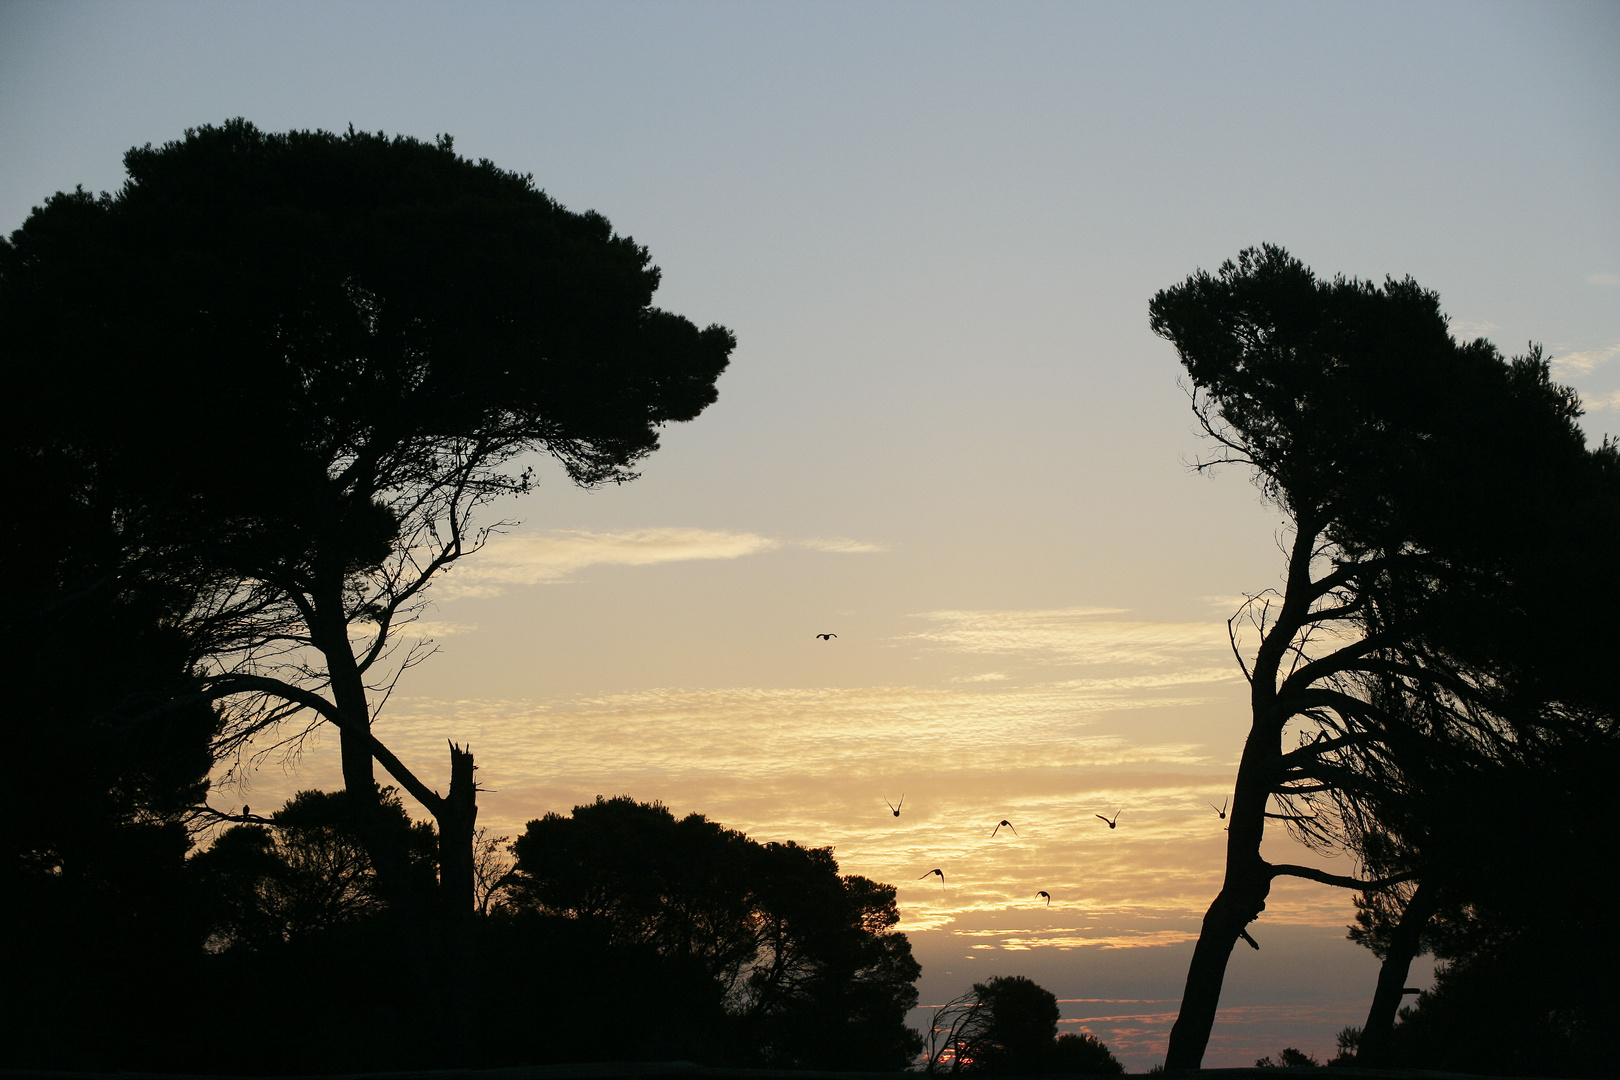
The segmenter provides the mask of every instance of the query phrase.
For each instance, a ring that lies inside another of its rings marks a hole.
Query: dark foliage
[[[378,920],[387,913],[374,867],[360,839],[356,816],[345,792],[300,791],[270,818],[271,825],[246,824],[227,828],[208,849],[192,857],[190,867],[205,895],[212,951],[248,950],[261,952],[318,935],[344,925]],[[435,885],[435,835],[429,823],[411,823],[397,794],[387,788],[380,799],[401,845],[410,852],[415,891],[430,895]]]
[[[903,1019],[917,999],[913,984],[920,971],[904,935],[891,931],[898,919],[893,888],[858,876],[840,876],[830,851],[775,843],[761,845],[696,814],[678,820],[663,807],[618,797],[533,821],[514,844],[517,863],[498,933],[516,936],[528,926],[540,942],[579,939],[593,941],[611,968],[635,966],[645,981],[666,987],[658,999],[707,1014],[703,1024],[683,1019],[684,1037],[657,1036],[661,1057],[684,1045],[695,1059],[777,1067],[900,1069],[921,1045]],[[608,1044],[578,1039],[566,1025],[553,1026],[541,1012],[528,1020],[543,1043],[598,1057]],[[667,1025],[656,1009],[649,1014],[654,1030]]]
[[[1620,942],[1603,913],[1588,911],[1585,917],[1567,921],[1572,904],[1557,904],[1530,923],[1509,923],[1496,913],[1472,911],[1442,930],[1451,941],[1441,948],[1450,961],[1439,966],[1435,986],[1403,1010],[1391,1038],[1390,1061],[1397,1066],[1484,1075],[1555,1077],[1613,1077],[1620,1054],[1620,1036],[1614,1021],[1620,1002],[1613,974],[1620,962]]]
[[[1614,692],[1592,669],[1620,645],[1600,603],[1564,603],[1567,588],[1547,576],[1550,568],[1585,568],[1592,598],[1620,596],[1613,560],[1592,558],[1612,536],[1614,448],[1586,449],[1574,392],[1553,382],[1539,349],[1507,361],[1486,341],[1454,341],[1435,295],[1411,281],[1322,280],[1282,250],[1268,245],[1156,295],[1150,307],[1152,328],[1175,345],[1192,382],[1195,412],[1217,451],[1211,464],[1243,464],[1292,524],[1284,591],[1256,595],[1233,620],[1235,648],[1247,632],[1260,639],[1245,662],[1254,720],[1234,785],[1225,882],[1204,921],[1166,1063],[1171,1069],[1197,1067],[1206,1045],[1228,956],[1244,927],[1262,913],[1273,877],[1287,874],[1355,888],[1386,888],[1419,872],[1413,852],[1436,857],[1444,844],[1418,841],[1432,830],[1437,779],[1481,774],[1507,747],[1580,728],[1595,702]],[[1308,845],[1357,851],[1379,882],[1267,862],[1259,853],[1267,817],[1275,812]],[[1542,685],[1554,654],[1569,675],[1551,691]]]
[[[1488,786],[1447,792],[1442,820],[1476,813],[1476,820],[1455,822],[1456,851],[1440,865],[1443,901],[1423,928],[1423,947],[1441,959],[1436,986],[1406,1009],[1388,1037],[1386,1064],[1498,1075],[1609,1076],[1620,1047],[1612,1021],[1620,1002],[1611,974],[1620,962],[1620,936],[1606,908],[1593,899],[1607,894],[1620,874],[1620,818],[1613,809],[1612,780],[1620,766],[1620,741],[1612,736],[1595,740],[1560,742],[1492,772]],[[1362,903],[1351,936],[1382,956],[1388,951],[1394,922],[1403,916],[1401,905]]]
[[[135,566],[123,547],[125,520],[93,470],[69,454],[28,445],[12,430],[0,430],[0,478],[9,512],[0,516],[0,554],[8,571],[7,603],[0,611],[0,674],[7,689],[0,724],[8,768],[0,793],[0,961],[12,992],[0,1016],[0,1063],[9,1066],[110,1068],[157,1062],[188,1025],[175,1003],[191,990],[201,955],[202,923],[185,871],[189,810],[205,793],[218,717],[205,702],[173,700],[194,672],[195,643],[175,622],[195,596],[189,580]],[[117,988],[138,987],[143,991],[124,997]]]
[[[1056,1034],[1060,1013],[1055,995],[1023,976],[1001,976],[978,984],[934,1013],[926,1070],[931,1073],[947,1067],[949,1071],[1009,1075],[1060,1074],[1122,1075],[1124,1069],[1104,1043],[1092,1035]]]
[[[786,844],[760,845],[694,814],[678,822],[662,808],[616,798],[528,831],[524,860],[570,848],[575,858],[557,857],[558,875],[519,873],[499,890],[489,912],[472,920],[480,970],[475,1064],[488,1067],[614,1060],[685,1060],[712,1064],[899,1070],[916,1054],[917,1036],[903,1025],[919,970],[904,936],[894,932],[894,890],[838,871],[828,852]],[[140,1062],[155,1070],[230,1072],[260,1075],[442,1068],[447,1056],[435,1008],[397,968],[393,924],[347,793],[306,791],[262,822],[229,827],[185,866],[191,887],[188,993],[199,987],[231,989],[222,1000],[208,990],[209,1023],[189,1026],[144,1056],[70,1059],[86,1063]],[[410,822],[397,795],[384,790],[380,801],[413,859],[415,889],[432,891],[435,847],[432,825]],[[173,995],[152,1008],[173,1011],[180,998]],[[173,954],[146,960],[172,966]]]
[[[24,660],[58,649],[41,667],[39,700],[21,700],[18,747],[37,776],[80,767],[98,793],[67,811],[25,788],[16,792],[22,833],[62,832],[78,810],[100,822],[130,819],[142,829],[173,823],[148,805],[169,780],[147,782],[176,730],[223,761],[281,722],[338,727],[348,813],[396,927],[395,977],[437,1008],[439,1035],[455,1057],[470,1054],[476,806],[471,753],[452,747],[449,792],[442,796],[372,736],[373,703],[421,653],[402,629],[420,610],[432,580],[487,538],[473,518],[493,500],[529,491],[535,477],[525,455],[548,454],[580,485],[630,480],[664,424],[692,419],[712,402],[734,341],[722,326],[699,327],[651,304],[660,277],[647,252],[597,214],[568,212],[522,175],[456,156],[447,137],[432,143],[353,131],[267,133],[240,119],[126,153],[127,182],[115,194],[57,193],[0,245],[0,424],[8,466],[20,465],[7,544],[66,538],[70,558],[43,578],[58,594],[21,609],[26,617],[70,627],[86,594],[99,606],[73,639],[30,644]],[[438,896],[422,897],[415,853],[378,796],[374,760],[438,823]],[[83,713],[97,728],[51,722],[68,685],[93,700]],[[244,865],[274,852],[247,834],[228,841]],[[140,868],[180,865],[183,834],[160,857],[140,858]],[[88,639],[100,661],[84,671],[65,669]],[[186,758],[191,802],[207,756]],[[328,1014],[361,1023],[355,996]],[[232,929],[257,942],[269,929],[243,924]],[[154,682],[143,651],[163,651]],[[121,835],[116,853],[137,851],[136,840]],[[146,608],[120,615],[133,596]]]
[[[975,1014],[980,1021],[962,1056],[965,1066],[977,1071],[1000,1073],[1034,1073],[1048,1070],[1053,1062],[1060,1012],[1054,995],[1024,976],[995,977],[982,984],[974,984],[973,993],[980,1010]]]
[[[1291,1068],[1316,1067],[1321,1064],[1309,1055],[1293,1047],[1286,1047],[1277,1054],[1275,1060],[1269,1055],[1255,1061],[1256,1068]]]
[[[1066,1033],[1057,1037],[1050,1071],[1061,1074],[1122,1075],[1125,1069],[1104,1043],[1094,1035]]]
[[[181,617],[211,664],[198,689],[230,703],[220,754],[293,715],[339,726],[346,786],[357,800],[374,799],[373,756],[438,820],[449,851],[445,910],[471,909],[472,762],[444,798],[371,739],[370,694],[388,686],[411,654],[391,659],[400,627],[419,609],[431,579],[482,542],[470,515],[493,499],[529,490],[534,474],[517,460],[528,452],[551,454],[582,485],[631,479],[664,424],[691,419],[711,402],[734,340],[723,327],[700,328],[650,304],[660,276],[647,252],[597,214],[568,212],[523,176],[456,156],[450,144],[351,131],[267,133],[240,119],[126,153],[127,183],[115,194],[57,193],[0,245],[0,339],[9,390],[0,419],[18,446],[83,463],[122,514],[126,554],[166,575],[187,577],[198,591]],[[360,822],[385,887],[407,874],[405,852],[387,849],[386,812],[371,806]]]

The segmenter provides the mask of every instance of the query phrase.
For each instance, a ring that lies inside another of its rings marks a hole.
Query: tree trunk
[[[1278,699],[1278,676],[1284,658],[1317,593],[1310,572],[1319,526],[1316,515],[1302,513],[1296,520],[1297,527],[1290,554],[1286,591],[1281,611],[1259,646],[1250,676],[1252,722],[1234,786],[1228,831],[1226,870],[1222,889],[1206,913],[1189,969],[1180,1011],[1170,1034],[1165,1070],[1200,1069],[1214,1021],[1232,947],[1264,909],[1271,883],[1271,868],[1260,855],[1268,805],[1281,755],[1280,740],[1289,715]]]
[[[439,897],[444,956],[444,985],[448,1065],[470,1066],[476,1042],[476,951],[474,837],[477,812],[474,758],[470,750],[451,744],[451,778],[449,792],[438,812],[440,878]]]
[[[342,716],[340,731],[341,760],[346,799],[359,837],[372,863],[378,891],[387,904],[395,930],[399,964],[416,988],[416,999],[426,1004],[434,1001],[433,921],[424,897],[413,880],[406,839],[384,813],[376,780],[368,698],[364,677],[355,660],[349,640],[346,619],[328,613],[342,611],[341,594],[334,591],[316,600],[315,643],[325,659],[332,701]]]
[[[1227,965],[1233,948],[1248,924],[1263,911],[1271,877],[1257,857],[1253,871],[1241,874],[1228,873],[1227,882],[1206,913],[1188,973],[1178,1019],[1172,1029],[1164,1068],[1169,1071],[1200,1068],[1215,1019]]]
[[[1234,790],[1228,832],[1226,868],[1222,889],[1206,913],[1189,968],[1179,1015],[1171,1031],[1165,1069],[1199,1069],[1212,1029],[1231,951],[1247,926],[1264,910],[1271,883],[1270,867],[1260,856],[1270,784],[1269,777],[1278,752],[1274,725],[1257,722],[1246,743]]]
[[[1356,1065],[1377,1068],[1387,1067],[1393,1029],[1412,961],[1419,952],[1422,932],[1439,905],[1433,886],[1420,883],[1408,902],[1396,927],[1392,933],[1388,950],[1381,967],[1374,997],[1357,1046]]]

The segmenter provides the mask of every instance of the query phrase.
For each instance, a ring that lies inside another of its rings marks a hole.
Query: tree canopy
[[[918,997],[913,984],[920,972],[905,936],[892,930],[898,920],[894,888],[856,875],[839,875],[831,851],[784,843],[759,844],[696,813],[677,820],[662,804],[645,804],[619,796],[532,821],[513,845],[516,862],[505,906],[510,916],[563,918],[613,952],[651,956],[644,978],[680,978],[679,971],[700,973],[702,987],[739,1038],[729,1051],[744,1063],[795,1067],[897,1069],[908,1063],[920,1044],[903,1019]]]
[[[969,991],[934,1011],[925,1070],[931,1073],[947,1065],[951,1072],[1006,1074],[1123,1074],[1123,1068],[1105,1044],[1090,1034],[1057,1033],[1061,1013],[1055,995],[1024,976],[1000,976],[972,985]]]
[[[524,455],[548,454],[580,485],[633,480],[635,463],[656,448],[661,425],[692,419],[711,403],[735,340],[722,326],[703,328],[651,304],[660,276],[647,251],[596,214],[567,211],[522,175],[457,156],[448,137],[432,142],[353,131],[268,133],[240,119],[126,153],[127,182],[115,194],[57,193],[0,245],[0,342],[11,386],[0,419],[22,456],[83,472],[119,524],[122,570],[186,583],[188,605],[173,618],[194,648],[193,696],[225,705],[215,754],[239,752],[258,734],[294,718],[339,727],[345,785],[384,894],[420,927],[429,913],[412,913],[409,858],[378,799],[373,761],[437,819],[444,933],[463,934],[474,900],[475,790],[471,752],[452,746],[449,793],[442,796],[372,735],[374,703],[422,653],[400,629],[419,611],[431,580],[484,542],[476,512],[497,498],[529,491],[536,475]]]
[[[1232,462],[1250,468],[1261,491],[1291,518],[1284,590],[1256,594],[1232,622],[1233,644],[1250,682],[1253,723],[1234,788],[1225,882],[1204,920],[1166,1067],[1195,1067],[1202,1058],[1231,947],[1263,909],[1272,878],[1286,874],[1362,889],[1386,887],[1415,873],[1409,868],[1376,882],[1265,861],[1258,850],[1267,819],[1281,819],[1303,840],[1325,846],[1347,843],[1346,821],[1394,810],[1401,775],[1432,751],[1486,754],[1544,722],[1565,723],[1569,709],[1524,713],[1510,706],[1536,666],[1534,652],[1516,644],[1550,608],[1540,589],[1548,566],[1570,566],[1570,550],[1591,554],[1614,448],[1586,449],[1575,394],[1553,382],[1539,349],[1507,361],[1486,341],[1460,342],[1451,337],[1436,295],[1410,281],[1322,280],[1280,248],[1268,245],[1156,295],[1149,309],[1153,330],[1174,343],[1191,380],[1194,410],[1217,451],[1201,468]],[[1540,650],[1599,656],[1578,633],[1564,632]],[[1590,676],[1567,682],[1571,699],[1593,691]],[[1602,569],[1594,591],[1613,592],[1613,571]],[[1578,613],[1567,629],[1596,624]]]

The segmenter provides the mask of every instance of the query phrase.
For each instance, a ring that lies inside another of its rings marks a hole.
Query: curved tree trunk
[[[1277,753],[1277,736],[1268,724],[1257,724],[1247,741],[1234,789],[1227,844],[1227,864],[1222,889],[1207,911],[1189,968],[1179,1015],[1171,1031],[1165,1069],[1199,1069],[1212,1030],[1230,954],[1238,939],[1246,934],[1246,927],[1264,910],[1272,879],[1270,866],[1259,855],[1270,791],[1269,774]]]
[[[1379,1068],[1387,1067],[1394,1024],[1404,992],[1411,962],[1419,952],[1422,932],[1438,906],[1438,898],[1432,886],[1420,883],[1405,908],[1391,938],[1387,954],[1382,964],[1373,1000],[1357,1046],[1357,1065]]]
[[[1250,677],[1252,722],[1234,786],[1228,831],[1226,868],[1222,888],[1206,913],[1189,969],[1180,1011],[1171,1032],[1164,1069],[1187,1070],[1200,1068],[1213,1026],[1231,950],[1248,925],[1264,910],[1272,879],[1271,868],[1260,855],[1268,805],[1281,752],[1280,740],[1288,715],[1279,705],[1277,680],[1283,658],[1310,607],[1313,585],[1309,571],[1317,533],[1312,520],[1302,517],[1291,549],[1287,590],[1281,612],[1260,643]]]
[[[1229,880],[1206,913],[1188,973],[1179,1015],[1171,1031],[1165,1066],[1166,1070],[1199,1069],[1213,1027],[1228,962],[1233,948],[1248,924],[1262,911],[1270,880],[1262,865],[1259,880]]]
[[[1269,793],[1258,764],[1250,759],[1255,740],[1251,739],[1235,790],[1229,831],[1227,868],[1222,888],[1205,915],[1189,968],[1179,1015],[1171,1031],[1165,1066],[1166,1070],[1199,1068],[1211,1033],[1231,952],[1239,938],[1246,935],[1246,926],[1263,912],[1271,883],[1270,868],[1258,854],[1264,823],[1264,810]]]

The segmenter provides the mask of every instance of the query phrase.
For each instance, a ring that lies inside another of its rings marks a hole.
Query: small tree
[[[1052,1071],[1064,1074],[1109,1075],[1120,1075],[1124,1073],[1124,1067],[1114,1056],[1109,1048],[1096,1036],[1088,1033],[1084,1034],[1064,1033],[1056,1039]]]
[[[665,971],[698,972],[724,1014],[713,1026],[733,1032],[732,1053],[760,1066],[850,1069],[900,1068],[917,1053],[921,1042],[903,1020],[918,998],[914,985],[920,970],[905,936],[892,930],[898,921],[894,888],[856,875],[840,875],[831,851],[780,843],[759,844],[696,813],[677,820],[665,807],[618,796],[531,821],[512,846],[517,862],[508,884],[505,906],[508,914],[565,917],[575,938],[601,940],[604,953],[650,954]]]
[[[933,1072],[949,1059],[951,1072],[1035,1073],[1050,1070],[1059,1063],[1057,1026],[1060,1014],[1055,995],[1023,976],[1005,976],[974,984],[971,990],[935,1012],[927,1070]],[[1088,1044],[1078,1048],[1071,1044],[1061,1047],[1065,1062],[1097,1063],[1094,1049]],[[1064,1071],[1091,1071],[1084,1068]]]
[[[374,868],[354,821],[352,804],[342,792],[301,791],[261,824],[241,824],[226,829],[209,848],[190,858],[190,869],[202,885],[211,909],[210,946],[215,952],[235,948],[262,950],[384,915],[386,908]],[[414,875],[422,885],[432,880],[435,839],[431,825],[411,822],[397,793],[389,789],[380,796],[394,829],[411,856]]]

